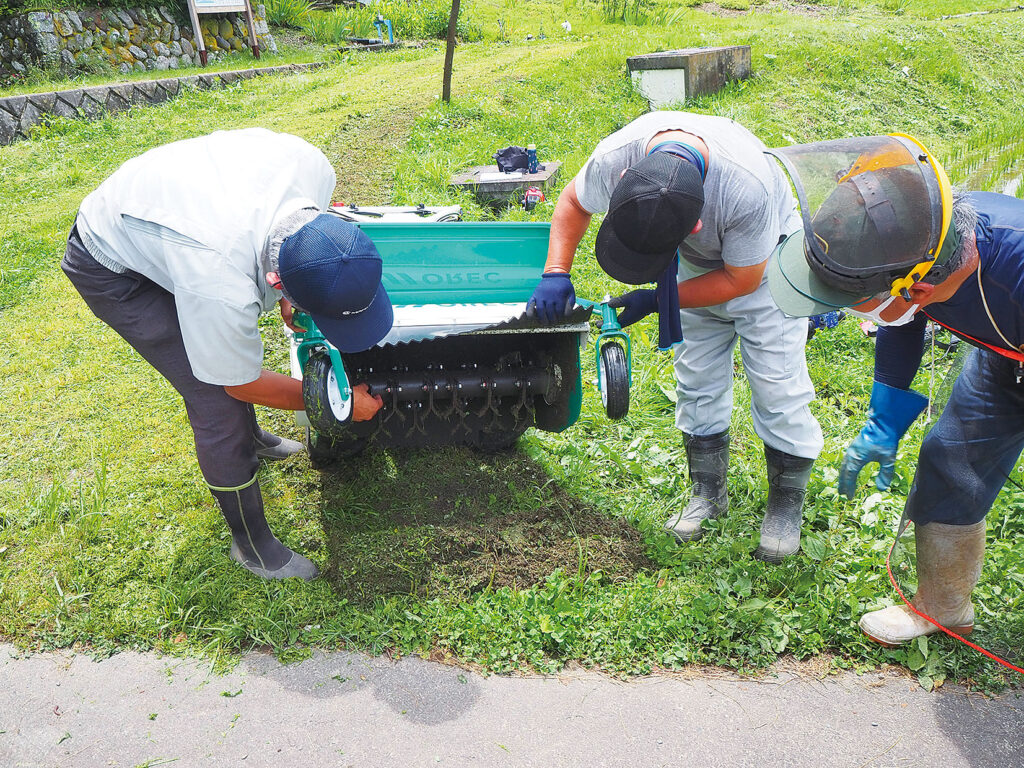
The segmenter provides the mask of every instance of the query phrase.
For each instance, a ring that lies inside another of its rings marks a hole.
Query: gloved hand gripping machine
[[[559,325],[548,326],[526,313],[526,304],[544,267],[550,226],[546,223],[456,222],[459,208],[430,209],[420,208],[371,208],[335,207],[335,211],[358,224],[375,243],[383,259],[383,283],[394,307],[394,327],[375,348],[356,354],[342,354],[325,340],[308,316],[298,313],[298,322],[309,330],[291,335],[291,373],[302,381],[306,411],[297,413],[298,424],[306,426],[311,461],[320,464],[360,452],[370,444],[413,446],[464,444],[484,450],[507,449],[531,426],[559,433],[578,419],[582,401],[580,354],[590,332],[589,318],[595,306],[602,310],[603,324],[596,351],[599,385],[609,418],[622,418],[628,409],[630,375],[628,338],[620,331],[613,309],[582,300]],[[370,394],[381,396],[384,405],[372,420],[351,422],[352,385],[367,383]]]

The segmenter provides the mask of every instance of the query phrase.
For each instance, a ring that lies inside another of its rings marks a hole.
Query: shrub
[[[340,7],[327,13],[311,12],[305,27],[306,32],[317,41],[326,44],[341,42],[348,37],[377,37],[373,22],[378,14],[391,21],[396,38],[415,39],[434,39],[446,37],[451,4],[445,0],[380,0],[371,6]],[[478,27],[467,20],[467,10],[462,8],[456,33],[461,40],[480,40],[481,33]],[[295,0],[277,0],[277,2],[287,2]]]
[[[609,22],[621,21],[626,23],[643,24],[655,5],[654,0],[601,0],[602,10],[605,20]]]
[[[351,37],[368,37],[375,36],[375,29],[372,23],[375,16],[361,9],[344,10],[338,9],[330,12],[314,12],[309,13],[304,29],[308,35],[321,44],[331,44],[340,43]]]
[[[277,26],[302,29],[306,26],[312,6],[309,0],[265,0],[266,17],[268,22]]]

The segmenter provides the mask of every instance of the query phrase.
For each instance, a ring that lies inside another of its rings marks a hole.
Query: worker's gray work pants
[[[258,468],[255,439],[256,421],[253,407],[228,395],[223,387],[202,382],[194,377],[183,343],[173,294],[137,272],[116,273],[97,263],[83,245],[77,230],[72,229],[61,267],[94,314],[117,332],[178,391],[183,398],[188,418],[193,430],[199,465],[207,484],[220,487],[235,487],[246,483],[253,478]]]
[[[732,410],[733,350],[738,338],[745,371],[750,385],[753,426],[757,434],[766,445],[785,454],[815,460],[823,447],[822,431],[808,406],[816,394],[807,370],[805,351],[808,324],[806,318],[793,318],[784,314],[773,301],[765,278],[755,292],[715,306],[682,309],[680,314],[684,341],[675,348],[674,368],[677,382],[676,426],[687,434],[701,436],[721,433],[729,428]],[[679,282],[708,272],[680,259]]]

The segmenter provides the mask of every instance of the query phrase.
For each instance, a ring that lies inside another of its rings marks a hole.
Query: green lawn
[[[765,667],[783,653],[804,658],[823,654],[839,667],[908,664],[928,686],[947,677],[994,689],[1006,681],[996,666],[945,638],[890,652],[865,642],[854,623],[862,612],[894,601],[883,564],[926,426],[919,421],[903,444],[892,494],[868,487],[851,503],[835,496],[837,459],[862,424],[871,383],[871,343],[849,322],[816,337],[807,349],[827,445],[811,479],[802,554],[775,568],[751,558],[766,494],[762,448],[752,430],[742,367],[736,369],[729,515],[698,543],[676,547],[659,530],[664,519],[686,501],[685,456],[672,417],[671,359],[653,350],[651,322],[634,329],[634,394],[629,417],[615,424],[604,419],[588,359],[583,418],[563,435],[529,432],[510,455],[486,456],[462,450],[372,452],[331,471],[313,471],[304,455],[260,471],[271,523],[289,545],[310,554],[325,572],[315,583],[263,584],[227,559],[227,532],[200,478],[183,409],[175,393],[109,329],[93,318],[56,265],[80,199],[122,162],[154,145],[220,128],[258,125],[299,134],[323,149],[339,171],[338,198],[361,203],[459,202],[473,219],[490,215],[446,187],[450,174],[508,144],[536,142],[543,158],[562,159],[568,181],[599,139],[646,109],[628,87],[624,57],[661,48],[742,43],[752,44],[755,76],[687,108],[734,117],[773,144],[893,130],[917,134],[950,162],[952,174],[997,185],[1020,172],[1019,85],[1024,74],[1024,47],[1015,13],[941,21],[937,16],[977,5],[951,2],[877,3],[832,3],[722,17],[685,9],[670,24],[607,25],[594,4],[533,1],[521,24],[544,20],[546,41],[465,44],[457,50],[453,104],[438,104],[442,51],[432,48],[353,58],[317,72],[248,82],[92,123],[56,121],[28,140],[0,149],[0,375],[4,382],[0,458],[0,634],[26,647],[82,645],[100,652],[132,647],[210,654],[229,661],[240,650],[264,646],[293,659],[315,645],[446,656],[493,670],[553,670],[572,660],[622,673],[706,663],[748,670]],[[1024,494],[1011,487],[990,515],[990,544],[978,600],[978,641],[1020,662],[1024,571],[1015,538],[1024,533]],[[591,259],[594,226],[578,258],[577,290],[590,298],[616,290]],[[263,325],[269,365],[286,370],[286,353],[276,318]],[[473,6],[483,29],[512,6],[477,2]],[[288,414],[264,412],[265,426],[298,437]],[[530,213],[507,211],[504,219],[549,218],[551,202]],[[572,35],[547,22],[565,15],[573,21]]]

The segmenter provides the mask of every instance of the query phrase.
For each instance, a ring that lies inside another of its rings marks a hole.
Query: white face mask
[[[847,311],[852,315],[869,320],[880,326],[899,326],[904,325],[912,321],[915,314],[919,308],[919,304],[914,304],[909,307],[905,313],[895,320],[888,321],[881,318],[881,313],[898,297],[891,296],[881,303],[871,311],[860,311],[850,308]]]

